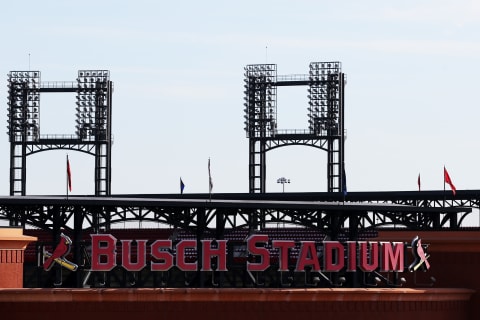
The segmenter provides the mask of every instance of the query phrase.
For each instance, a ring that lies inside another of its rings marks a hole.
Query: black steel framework
[[[124,286],[261,286],[267,284],[273,286],[310,286],[321,276],[325,286],[334,286],[339,283],[337,274],[328,275],[312,273],[277,272],[274,266],[265,272],[253,274],[245,273],[245,260],[239,264],[232,260],[232,253],[242,247],[242,241],[233,242],[234,247],[229,247],[229,272],[182,272],[174,268],[167,273],[150,272],[147,268],[139,272],[127,272],[119,267],[107,273],[89,273],[88,268],[88,234],[114,231],[115,227],[125,222],[153,222],[175,230],[186,230],[195,237],[199,249],[202,239],[226,239],[227,232],[234,230],[245,230],[245,235],[264,232],[266,226],[295,225],[327,235],[332,240],[360,240],[361,235],[370,230],[378,230],[383,227],[394,227],[403,230],[456,230],[460,228],[464,219],[472,210],[471,206],[478,207],[480,191],[458,191],[455,197],[442,192],[392,193],[348,193],[349,201],[337,201],[340,195],[330,193],[282,194],[285,200],[277,200],[280,194],[215,194],[210,201],[208,194],[192,195],[137,195],[109,197],[31,197],[0,197],[0,219],[21,221],[22,225],[31,226],[50,231],[54,242],[37,244],[39,255],[43,246],[54,246],[62,231],[72,236],[74,243],[73,261],[81,266],[81,272],[74,274],[66,272],[62,275],[61,267],[46,274],[40,267],[33,273],[29,273],[26,279],[39,286],[59,285],[65,281],[64,286]],[[352,286],[368,285],[370,277],[382,277],[377,273],[369,274],[357,273],[356,277],[349,275],[345,285]],[[387,286],[400,285],[396,281],[382,278]],[[75,280],[65,280],[74,276]]]
[[[423,192],[414,198],[410,193],[349,193],[347,201],[338,201],[340,197],[330,197],[328,193],[274,194],[267,197],[251,197],[247,194],[214,194],[210,202],[208,194],[182,196],[168,195],[139,195],[108,197],[70,197],[50,196],[0,197],[0,218],[9,220],[16,217],[22,221],[22,225],[28,225],[47,230],[63,229],[73,231],[74,227],[95,230],[109,230],[113,225],[131,221],[160,223],[167,226],[186,229],[196,232],[199,225],[209,230],[224,229],[247,228],[253,232],[266,225],[279,223],[295,225],[332,232],[332,220],[338,220],[338,226],[363,229],[394,226],[414,230],[435,230],[439,228],[458,229],[467,215],[480,205],[480,190],[459,190],[454,198],[446,196],[441,191]],[[81,224],[75,224],[74,216],[81,213]],[[203,211],[203,220],[196,214]],[[353,216],[356,222],[350,222]]]
[[[266,152],[279,147],[294,145],[301,145],[314,147],[327,151],[327,192],[342,192],[344,188],[344,108],[344,98],[345,76],[341,71],[341,62],[311,62],[309,68],[309,75],[278,76],[276,64],[264,64],[246,65],[245,70],[245,128],[249,142],[249,193],[266,193]],[[308,86],[308,108],[309,124],[308,129],[281,130],[277,128],[277,88],[283,86]]]
[[[43,151],[63,149],[79,151],[95,156],[95,196],[107,196],[111,194],[111,163],[112,129],[111,123],[113,83],[110,79],[110,73],[106,70],[79,70],[76,82],[41,82],[41,71],[11,71],[8,75],[8,132],[10,144],[10,196],[26,196],[26,162],[27,156]],[[76,134],[50,135],[42,135],[40,128],[40,98],[42,93],[59,93],[66,92],[76,93]]]
[[[185,230],[195,237],[200,256],[202,239],[226,239],[227,233],[236,230],[245,231],[245,235],[264,232],[270,225],[299,226],[306,230],[318,232],[332,240],[360,240],[362,233],[392,227],[404,230],[456,230],[462,227],[466,217],[476,208],[480,208],[480,190],[458,190],[455,196],[446,191],[397,192],[344,192],[344,94],[345,78],[339,62],[315,62],[310,64],[309,75],[277,76],[276,64],[248,65],[246,69],[246,129],[250,144],[249,167],[249,194],[132,195],[111,196],[111,121],[113,85],[106,70],[80,70],[76,82],[41,82],[39,71],[13,71],[9,73],[8,132],[11,145],[10,182],[10,197],[0,197],[0,219],[18,225],[46,230],[52,235],[50,244],[37,244],[39,256],[44,245],[56,246],[62,232],[68,233],[74,241],[73,261],[80,266],[81,272],[66,275],[75,278],[65,286],[214,286],[316,286],[320,281],[329,286],[342,285],[338,274],[325,275],[320,272],[277,272],[275,266],[263,273],[245,273],[245,260],[240,264],[233,262],[232,252],[245,245],[242,239],[229,248],[229,272],[182,272],[174,268],[167,273],[150,272],[146,268],[140,272],[130,272],[117,268],[107,273],[89,275],[87,234],[114,231],[116,226],[129,222],[149,222],[176,230]],[[36,153],[56,149],[65,149],[79,151],[95,156],[95,197],[26,196],[26,156]],[[266,151],[288,145],[305,145],[327,151],[328,193],[266,193]],[[75,135],[40,135],[40,93],[76,92],[77,105],[76,130]],[[277,130],[277,89],[282,86],[308,86],[309,111],[309,126],[307,130]],[[65,278],[59,266],[47,273],[38,267],[35,274],[28,274],[25,281],[35,281],[40,286],[61,285]],[[349,286],[374,285],[369,277],[379,277],[388,286],[400,286],[401,282],[395,273],[393,281],[377,272],[359,273],[346,279]]]

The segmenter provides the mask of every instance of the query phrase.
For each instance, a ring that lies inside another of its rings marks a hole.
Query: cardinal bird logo
[[[420,267],[424,265],[427,270],[430,269],[430,265],[428,261],[429,255],[425,253],[424,249],[422,245],[421,240],[417,235],[412,241],[412,252],[414,257],[414,261],[412,262],[408,268],[409,272],[417,271]]]
[[[60,236],[60,241],[56,248],[54,249],[53,253],[51,253],[44,251],[44,259],[47,258],[43,263],[43,267],[45,271],[49,271],[53,266],[56,263],[72,271],[76,271],[79,266],[69,261],[65,258],[70,252],[72,242],[69,237],[62,233]]]

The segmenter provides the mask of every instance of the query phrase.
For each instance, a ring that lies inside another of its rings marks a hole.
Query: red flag
[[[449,184],[452,190],[454,197],[456,194],[456,188],[453,183],[448,173],[448,172],[444,166],[444,183],[445,183]]]
[[[67,179],[68,187],[71,193],[72,190],[72,187],[71,172],[69,160],[67,155]]]
[[[419,173],[417,181],[418,187],[418,191],[421,191],[421,182],[420,173]]]

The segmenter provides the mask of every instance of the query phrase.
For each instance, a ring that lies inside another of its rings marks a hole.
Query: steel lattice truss
[[[300,75],[277,75],[277,66],[273,64],[262,64],[246,65],[245,70],[245,104],[245,129],[249,143],[249,193],[266,193],[266,152],[279,147],[295,145],[311,146],[322,150],[327,151],[327,189],[330,193],[343,191],[344,153],[345,132],[344,127],[344,98],[345,76],[341,71],[341,62],[312,62],[309,66],[309,73]],[[294,86],[307,86],[306,98],[308,98],[308,129],[279,129],[277,117],[277,91],[279,87],[291,87]]]
[[[315,229],[332,230],[342,227],[359,228],[375,228],[385,226],[399,226],[414,230],[422,230],[442,228],[458,228],[466,216],[472,211],[471,207],[478,207],[479,201],[477,197],[468,197],[472,192],[461,196],[468,191],[458,191],[456,199],[444,199],[437,193],[423,193],[423,199],[405,198],[409,193],[401,196],[392,194],[388,200],[385,193],[349,193],[347,202],[341,202],[333,196],[328,194],[282,194],[283,200],[276,200],[276,194],[257,196],[249,195],[250,199],[244,199],[247,195],[231,194],[229,199],[225,199],[226,195],[218,195],[211,200],[203,199],[205,195],[192,195],[191,199],[181,198],[168,200],[164,194],[153,197],[71,197],[67,200],[63,197],[0,197],[0,217],[8,220],[15,225],[29,225],[48,230],[60,229],[73,230],[76,222],[83,229],[110,228],[116,224],[129,221],[150,222],[192,230],[214,230],[220,228],[247,228],[254,230],[273,223],[293,224]],[[313,201],[313,197],[321,200]],[[325,199],[319,198],[323,195]]]
[[[83,152],[90,155],[95,155],[95,144],[80,144],[74,143],[70,140],[62,140],[60,139],[56,141],[53,140],[49,141],[49,144],[45,144],[27,145],[27,151],[28,155],[44,151],[51,150],[60,150],[65,149]]]
[[[22,196],[26,195],[26,179],[27,157],[35,153],[52,150],[71,150],[83,152],[95,157],[95,195],[107,196],[111,194],[111,151],[112,141],[111,122],[113,83],[110,79],[110,72],[106,70],[79,70],[76,82],[49,82],[41,81],[40,71],[11,71],[8,75],[8,132],[10,144],[10,195]],[[41,101],[41,94],[74,93],[76,98],[76,119],[75,134],[42,134],[40,122]]]
[[[27,265],[25,279],[27,286],[42,287],[59,286],[82,287],[86,286],[105,287],[142,287],[147,286],[160,287],[211,286],[215,287],[274,286],[332,286],[343,285],[356,287],[374,285],[373,279],[381,279],[387,287],[402,285],[397,274],[390,280],[390,275],[377,272],[359,272],[355,275],[347,273],[343,275],[309,271],[301,272],[278,272],[275,265],[264,272],[245,272],[245,263],[249,256],[243,256],[236,260],[234,254],[246,246],[242,241],[232,242],[229,248],[228,272],[183,272],[176,268],[163,272],[153,272],[146,268],[139,272],[127,272],[119,266],[108,272],[91,272],[89,268],[89,242],[85,240],[88,234],[113,232],[117,224],[134,221],[155,223],[170,226],[174,230],[184,230],[193,235],[199,248],[203,239],[223,239],[235,229],[241,230],[246,235],[264,232],[270,224],[305,226],[305,230],[316,230],[333,240],[344,241],[349,240],[360,241],[364,234],[384,226],[397,226],[413,230],[436,230],[440,228],[457,229],[464,217],[473,210],[468,205],[478,205],[478,197],[471,197],[474,193],[457,191],[458,200],[446,199],[444,207],[438,193],[424,193],[422,202],[408,194],[385,193],[349,193],[349,201],[341,202],[332,193],[314,194],[218,194],[211,197],[207,194],[188,195],[188,199],[182,195],[146,195],[106,197],[0,197],[0,218],[9,220],[11,225],[34,226],[51,232],[53,243],[37,242],[36,253],[40,258],[45,249],[54,247],[62,232],[72,235],[74,251],[73,260],[81,267],[78,272],[63,272],[61,266],[47,273],[40,266]]]

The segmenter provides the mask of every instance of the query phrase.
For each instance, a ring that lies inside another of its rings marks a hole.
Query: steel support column
[[[266,152],[279,147],[297,145],[312,146],[327,151],[327,192],[343,192],[345,185],[343,176],[344,170],[344,95],[345,77],[341,71],[341,62],[311,62],[309,69],[309,75],[277,76],[277,70],[276,65],[269,64],[261,65],[246,65],[245,70],[245,128],[249,142],[249,193],[266,193]],[[282,130],[277,128],[277,88],[285,86],[308,86],[309,111],[309,128],[305,130],[301,129],[290,129]]]
[[[10,196],[26,196],[26,162],[27,156],[43,151],[56,150],[69,150],[80,151],[95,156],[95,196],[109,196],[111,192],[111,185],[112,109],[113,82],[109,80],[109,71],[103,70],[79,70],[76,82],[40,82],[40,71],[11,71],[8,76],[9,97],[8,106],[8,130],[10,145]],[[76,117],[76,134],[40,135],[40,93],[75,93],[77,98]]]
[[[74,259],[74,263],[81,267],[83,261],[82,242],[83,221],[84,219],[82,208],[77,206],[73,208],[74,213],[74,224],[73,243],[74,253],[73,251]],[[84,274],[80,270],[75,273],[76,285],[77,289],[83,287],[83,278]]]
[[[249,193],[266,193],[266,146],[264,140],[254,139],[250,139],[249,143],[250,147],[249,156]]]

